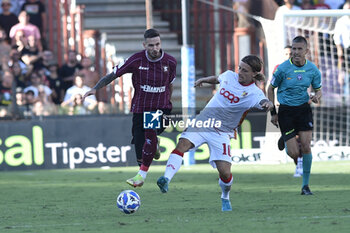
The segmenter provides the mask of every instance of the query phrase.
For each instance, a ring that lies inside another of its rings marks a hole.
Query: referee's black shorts
[[[278,120],[283,139],[286,141],[296,136],[299,131],[308,131],[313,129],[313,117],[311,108],[309,104],[307,103],[298,106],[294,106],[280,105],[278,113]]]

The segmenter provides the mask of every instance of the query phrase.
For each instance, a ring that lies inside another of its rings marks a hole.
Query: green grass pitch
[[[300,196],[301,178],[293,178],[294,164],[268,165],[232,165],[234,181],[230,195],[233,211],[222,213],[221,208],[220,191],[217,172],[206,164],[189,167],[182,167],[169,186],[169,193],[161,194],[156,184],[157,178],[164,173],[165,166],[151,166],[146,182],[142,188],[135,189],[141,198],[141,207],[135,214],[127,215],[118,210],[115,199],[122,190],[131,189],[124,181],[137,173],[137,167],[107,169],[47,170],[36,171],[0,172],[0,232],[27,232],[44,233],[59,232],[122,232],[151,232],[189,232],[198,233],[207,232],[218,233],[224,232],[247,233],[271,232],[286,233],[303,232],[348,233],[350,228],[350,161],[339,161],[335,162],[313,162],[310,187],[315,196]]]

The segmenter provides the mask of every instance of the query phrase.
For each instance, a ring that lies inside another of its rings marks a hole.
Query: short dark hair
[[[149,29],[145,31],[144,35],[144,39],[157,37],[161,37],[160,36],[159,32],[155,29],[151,28],[153,29]]]
[[[305,44],[306,46],[308,43],[305,37],[301,36],[297,36],[291,41],[294,43],[300,43],[301,42]]]
[[[290,45],[288,45],[283,48],[285,49],[291,49],[293,47]]]

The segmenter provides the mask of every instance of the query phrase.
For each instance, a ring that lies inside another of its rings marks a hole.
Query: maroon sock
[[[146,129],[145,132],[145,141],[142,152],[143,165],[147,167],[150,167],[154,157],[154,155],[157,149],[157,136],[156,131],[155,131],[151,129]]]

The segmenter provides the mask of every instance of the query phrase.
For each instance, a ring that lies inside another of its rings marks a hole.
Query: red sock
[[[182,157],[183,157],[184,153],[181,152],[175,149],[170,153],[172,154],[176,154]]]
[[[219,178],[225,183],[229,183],[232,179],[232,174],[230,174],[230,177],[226,180],[221,177]]]
[[[142,164],[140,167],[140,170],[147,172],[149,168],[149,167],[146,166]]]
[[[157,149],[157,136],[156,131],[155,131],[151,129],[146,129],[145,132],[145,141],[142,152],[142,157],[143,161],[142,165],[146,167],[150,167],[154,157],[154,155]]]

